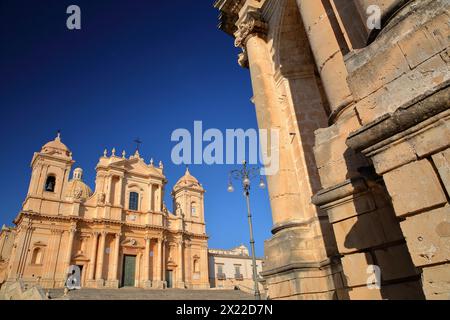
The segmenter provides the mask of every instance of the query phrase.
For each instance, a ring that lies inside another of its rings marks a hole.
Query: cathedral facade
[[[82,287],[115,288],[126,286],[146,288],[209,288],[207,237],[205,227],[203,200],[205,192],[201,184],[187,171],[174,186],[172,192],[174,213],[169,212],[163,201],[166,182],[162,162],[155,166],[152,159],[148,165],[137,152],[129,157],[123,152],[120,156],[115,154],[115,149],[109,156],[106,150],[96,166],[95,191],[91,190],[83,181],[83,171],[79,168],[73,170],[73,178],[68,179],[74,162],[71,151],[62,143],[59,134],[56,138],[43,146],[40,152],[35,153],[31,162],[32,172],[28,192],[21,211],[14,221],[16,227],[3,229],[0,273],[6,282],[13,282],[21,279],[24,283],[38,284],[45,288],[64,287],[70,268],[77,265],[80,271],[79,280]]]

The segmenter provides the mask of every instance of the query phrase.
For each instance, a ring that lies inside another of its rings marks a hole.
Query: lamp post
[[[258,176],[260,168],[256,167],[249,168],[246,161],[243,161],[243,168],[239,170],[234,170],[230,171],[229,175],[228,192],[233,192],[234,190],[232,183],[232,178],[236,179],[241,181],[244,192],[244,196],[246,197],[247,213],[249,226],[250,236],[250,240],[252,256],[253,266],[253,274],[255,297],[256,300],[261,300],[261,295],[259,290],[258,281],[257,269],[256,262],[255,243],[253,234],[252,219],[250,208],[250,189],[251,179],[252,179]],[[261,189],[265,189],[265,184],[261,176],[259,186]]]

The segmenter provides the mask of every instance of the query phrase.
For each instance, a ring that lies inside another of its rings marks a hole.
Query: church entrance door
[[[167,270],[166,272],[167,288],[173,288],[173,271],[171,270]]]
[[[124,257],[123,270],[123,277],[122,282],[123,286],[128,287],[134,287],[135,285],[135,278],[136,260],[136,256],[129,255],[125,255]]]

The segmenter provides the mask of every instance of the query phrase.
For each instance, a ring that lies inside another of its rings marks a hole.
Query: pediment
[[[110,165],[111,167],[123,170],[129,173],[145,176],[151,176],[164,177],[159,170],[152,166],[147,165],[141,158],[133,158],[131,159],[124,159],[114,163]]]
[[[121,242],[121,246],[128,247],[137,248],[141,248],[141,247],[139,243],[136,239],[132,238],[127,238]]]

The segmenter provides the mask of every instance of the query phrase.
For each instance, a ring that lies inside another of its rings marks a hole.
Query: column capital
[[[122,234],[120,231],[119,233],[115,233],[115,237],[116,239],[119,238],[119,240],[122,235]]]
[[[72,226],[67,230],[69,234],[70,233],[76,233],[77,231],[77,230],[76,226]]]
[[[98,231],[92,231],[91,234],[92,237],[99,237],[97,236],[101,233]]]
[[[60,235],[63,234],[63,230],[59,229],[51,229],[51,233],[54,234]]]
[[[235,46],[245,48],[247,39],[252,36],[256,35],[261,36],[266,36],[268,29],[268,24],[261,18],[261,13],[258,9],[254,8],[250,8],[239,20],[236,24],[238,30],[234,33],[235,39]]]

